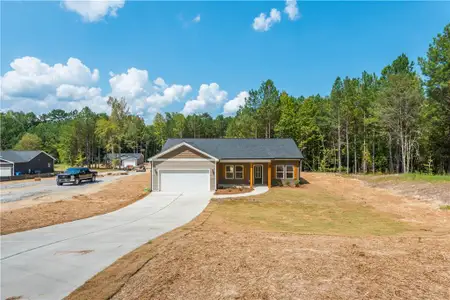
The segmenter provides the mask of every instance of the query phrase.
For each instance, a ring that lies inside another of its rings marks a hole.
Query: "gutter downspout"
[[[214,179],[215,183],[215,191],[217,191],[217,179],[218,181],[217,172],[217,159],[215,162],[215,169],[214,173],[215,177]]]
[[[153,193],[153,175],[154,171],[153,162],[153,158],[151,161],[151,190]]]

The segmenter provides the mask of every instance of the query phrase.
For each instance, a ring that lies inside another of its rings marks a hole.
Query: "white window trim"
[[[284,166],[285,172],[285,179],[294,179],[295,177],[295,170],[294,165],[289,164]],[[290,172],[288,172],[287,168],[288,166],[292,167],[292,171]],[[288,173],[292,173],[292,178],[288,178]]]
[[[235,168],[232,172],[227,172],[227,167],[230,166],[234,168],[234,165],[228,164],[230,165],[225,165],[225,179],[230,180],[230,179],[234,179],[234,174],[235,170],[234,172]],[[228,175],[227,177],[228,173],[232,174],[232,177],[228,177]]]
[[[236,179],[243,180],[245,177],[244,171],[245,173],[244,165],[234,165],[234,179]],[[236,167],[238,167],[238,166],[242,168],[242,172],[238,172],[236,171]],[[236,175],[236,173],[242,173],[242,178],[238,178]]]
[[[285,166],[283,165],[276,165],[275,170],[276,171],[275,174],[276,179],[285,179]],[[278,173],[281,173],[278,171],[278,167],[282,167],[283,170],[280,172],[284,175],[280,178],[279,176],[278,178]]]

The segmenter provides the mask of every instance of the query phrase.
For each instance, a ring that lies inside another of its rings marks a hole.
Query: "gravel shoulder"
[[[146,195],[150,186],[150,173],[143,173],[145,174],[121,176],[99,178],[99,180],[109,179],[99,183],[89,184],[83,184],[79,186],[66,186],[58,187],[52,180],[49,187],[46,183],[40,186],[42,192],[43,190],[45,195],[35,195],[20,201],[6,203],[2,203],[2,208],[0,213],[1,219],[1,235],[22,231],[68,222],[93,216],[107,213],[121,208],[130,204],[140,199]],[[36,187],[32,185],[25,187],[18,187],[22,194],[27,193],[24,188],[33,188],[33,193],[36,193]],[[54,192],[54,187],[59,188],[58,192]],[[47,189],[51,192],[45,192]]]
[[[437,209],[428,203],[412,198],[395,195],[388,191],[370,187],[359,180],[328,174],[302,173],[309,183],[297,189],[284,188],[274,189],[263,195],[231,200],[213,200],[200,216],[190,223],[158,238],[127,254],[72,293],[67,299],[281,299],[446,299],[450,297],[450,212]]]

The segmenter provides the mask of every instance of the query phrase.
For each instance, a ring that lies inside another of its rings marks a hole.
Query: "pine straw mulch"
[[[186,228],[159,238],[154,242],[147,244],[125,256],[70,295],[67,299],[291,299],[449,299],[450,293],[450,238],[358,238],[331,236],[297,235],[287,233],[247,232],[222,232],[191,230]]]
[[[215,195],[228,195],[235,194],[248,193],[254,190],[253,188],[247,187],[232,187],[234,188],[229,188],[217,189],[215,193]]]
[[[106,184],[100,191],[89,194],[80,194],[74,196],[70,199],[40,204],[8,211],[1,211],[1,234],[3,235],[68,222],[103,214],[117,210],[130,204],[144,197],[149,192],[144,189],[149,188],[150,182],[150,173],[128,176],[113,182]]]
[[[273,226],[272,230],[260,225],[261,219],[256,219],[253,224],[238,222],[240,217],[224,211],[241,204],[235,201],[214,201],[192,222],[160,237],[126,255],[88,281],[72,293],[67,299],[260,299],[437,299],[449,300],[450,296],[450,229],[448,221],[435,219],[450,217],[448,213],[432,209],[424,204],[410,204],[407,199],[362,186],[359,181],[320,174],[304,174],[311,184],[302,189],[292,189],[300,198],[298,206],[309,206],[319,198],[303,202],[307,195],[339,197],[318,204],[319,206],[345,198],[346,204],[338,220],[330,225],[342,228],[348,210],[353,210],[351,203],[372,208],[384,215],[386,210],[393,210],[398,218],[413,225],[398,229],[398,234],[382,236],[364,234],[355,236],[319,233],[305,235],[300,223],[291,223],[296,232],[273,231],[280,227]],[[270,196],[270,192],[245,201],[251,205],[250,211],[263,204],[266,211],[273,203],[264,203]],[[288,190],[280,189],[274,192],[289,203]],[[274,222],[281,224],[286,214],[271,216]],[[326,212],[328,217],[334,217],[333,212]],[[375,219],[378,215],[364,214]],[[317,231],[325,229],[316,226]]]

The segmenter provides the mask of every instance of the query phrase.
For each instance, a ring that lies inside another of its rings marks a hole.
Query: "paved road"
[[[200,213],[207,205],[213,193],[187,193],[181,194],[154,192],[143,199],[120,210],[107,214],[86,219],[8,235],[1,237],[1,298],[5,299],[13,296],[21,296],[25,299],[61,299],[103,269],[125,254],[156,237],[188,222]]]
[[[72,193],[79,193],[91,188],[122,178],[124,176],[105,176],[103,177],[99,177],[96,182],[82,182],[80,185],[66,184],[62,186],[57,186],[54,178],[50,179],[44,179],[40,181],[32,181],[22,182],[18,181],[9,183],[2,184],[0,188],[0,195],[1,193],[0,202],[3,203],[12,202],[21,200],[30,199],[59,194],[63,197],[67,197]],[[137,173],[128,173],[132,175]]]

